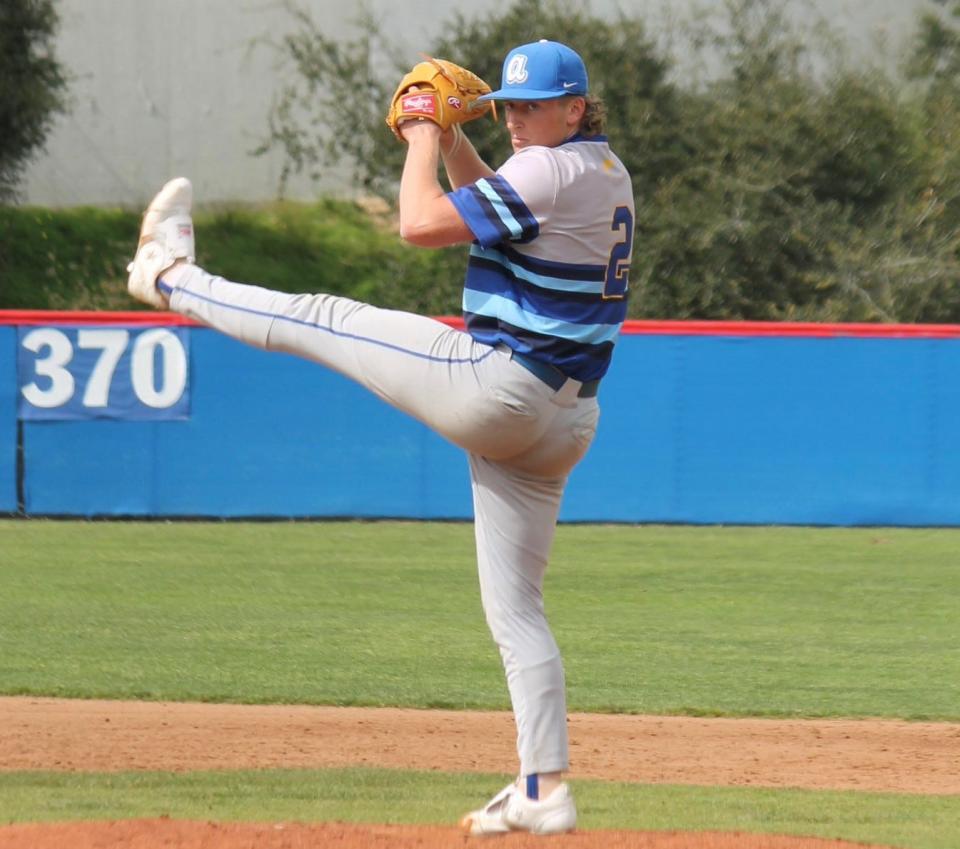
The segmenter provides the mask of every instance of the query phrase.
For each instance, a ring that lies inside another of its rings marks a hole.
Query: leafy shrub
[[[198,262],[216,273],[241,282],[250,282],[289,292],[328,292],[355,297],[382,306],[435,314],[458,312],[464,249],[424,252],[401,242],[390,219],[367,212],[354,203],[325,201],[315,204],[278,203],[260,207],[229,207],[196,214]],[[136,246],[140,215],[130,212],[81,207],[59,211],[27,207],[0,207],[0,244],[8,244],[7,269],[0,279],[0,308],[96,309],[125,310],[142,308],[126,292],[126,267]]]
[[[0,203],[12,201],[24,166],[33,154],[42,146],[55,114],[64,109],[65,73],[53,54],[52,41],[59,21],[52,0],[5,0],[0,6]]]

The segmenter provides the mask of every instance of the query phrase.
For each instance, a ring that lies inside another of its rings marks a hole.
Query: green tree
[[[894,276],[889,291],[898,320],[910,322],[960,322],[960,3],[955,0],[933,0],[920,15],[918,27],[904,65],[906,80],[911,84],[906,93],[904,111],[909,111],[914,121],[918,149],[922,151],[922,171],[917,192],[886,212],[893,220],[894,238],[889,242],[897,249],[888,260]]]
[[[285,153],[283,185],[292,173],[306,173],[319,178],[325,168],[351,167],[353,180],[360,189],[393,200],[401,171],[405,147],[385,128],[384,117],[398,80],[420,56],[402,54],[390,41],[372,12],[363,9],[356,21],[354,38],[346,41],[331,39],[309,12],[293,4],[287,4],[297,29],[276,44],[286,76],[270,112],[268,137],[256,152],[279,149]],[[638,191],[647,191],[650,183],[675,170],[685,151],[676,135],[675,93],[666,80],[669,64],[658,55],[641,21],[623,16],[609,21],[592,16],[583,5],[564,0],[517,0],[503,12],[473,19],[457,13],[441,28],[446,35],[433,45],[424,45],[422,52],[462,64],[498,87],[503,57],[510,47],[543,37],[576,44],[590,69],[592,90],[605,98],[610,112],[609,132],[634,176]],[[482,157],[492,164],[502,162],[511,151],[503,127],[483,118],[468,125],[470,135]]]
[[[603,99],[608,110],[607,135],[633,177],[634,187],[640,197],[648,195],[656,184],[678,171],[689,152],[681,133],[677,89],[667,80],[672,63],[658,51],[642,20],[621,14],[611,18],[600,18],[590,12],[588,5],[560,0],[517,0],[504,11],[471,19],[460,13],[442,29],[447,35],[434,48],[437,53],[465,65],[496,87],[500,84],[502,61],[509,48],[543,38],[571,44],[582,55],[590,75],[590,91]],[[511,148],[503,127],[484,120],[470,124],[470,136],[482,157],[494,167],[508,157]]]
[[[53,53],[53,39],[59,22],[53,0],[4,0],[0,5],[0,203],[12,202],[26,162],[42,147],[55,115],[65,109],[66,74]]]
[[[403,150],[383,122],[390,96],[406,68],[372,12],[362,6],[354,24],[355,38],[345,41],[328,36],[323,25],[307,10],[291,0],[285,3],[296,29],[270,45],[275,50],[284,82],[277,91],[268,119],[268,135],[254,153],[260,155],[277,148],[285,154],[280,183],[281,197],[292,174],[306,174],[316,181],[326,169],[349,169],[354,183],[360,191],[391,199],[403,159]]]
[[[909,65],[912,87],[884,71],[846,67],[835,37],[821,23],[800,27],[787,0],[727,0],[719,17],[688,21],[691,37],[677,56],[667,53],[641,20],[623,14],[604,19],[567,0],[514,0],[507,8],[482,16],[455,15],[443,28],[444,38],[424,51],[464,64],[496,86],[506,49],[542,37],[569,42],[583,54],[591,73],[591,88],[608,102],[610,140],[632,174],[638,204],[630,305],[632,317],[889,321],[960,321],[960,1],[951,0],[951,14],[925,16]],[[396,56],[372,15],[361,18],[356,41],[335,44],[302,12],[296,12],[301,29],[280,45],[297,73],[278,98],[267,146],[284,148],[291,170],[351,165],[359,188],[393,198],[404,152],[382,123],[395,82],[417,57]],[[510,153],[501,127],[484,119],[470,125],[469,134],[486,161],[497,164]],[[685,72],[699,59],[710,71],[699,78]]]
[[[928,239],[921,237],[912,217],[923,189],[928,157],[914,111],[902,104],[894,84],[877,72],[854,72],[830,64],[831,44],[821,44],[812,32],[800,31],[783,16],[784,4],[773,0],[730,0],[726,23],[703,42],[714,52],[719,71],[702,87],[687,89],[681,113],[690,152],[682,170],[656,191],[638,224],[633,314],[654,317],[835,320],[898,320],[900,304],[894,293],[927,262]]]
[[[907,73],[911,78],[931,80],[954,85],[960,76],[960,3],[955,0],[931,0],[932,5],[920,14],[918,27],[907,63]]]

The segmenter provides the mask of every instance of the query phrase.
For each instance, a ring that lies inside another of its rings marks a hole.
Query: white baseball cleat
[[[192,186],[188,178],[178,177],[166,183],[148,206],[143,218],[137,252],[132,262],[128,266],[128,291],[135,298],[153,306],[163,309],[168,308],[168,299],[156,286],[158,276],[181,258],[190,263],[195,262],[195,249],[193,225],[191,216],[192,198]]]
[[[473,811],[465,815],[460,822],[461,827],[470,834],[476,836],[490,835],[508,833],[511,829],[503,817],[506,800],[518,789],[515,783],[511,783],[490,800],[484,808]]]
[[[484,808],[469,813],[462,818],[461,825],[472,836],[486,836],[502,834],[512,831],[523,831],[539,835],[551,835],[570,831],[576,826],[576,811],[572,795],[567,784],[558,785],[544,800],[530,800],[516,784],[512,783],[491,799]]]

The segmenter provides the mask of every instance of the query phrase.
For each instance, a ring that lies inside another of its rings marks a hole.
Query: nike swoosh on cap
[[[574,87],[578,84],[575,82],[569,83],[565,82],[564,84],[563,82],[563,87],[566,88]]]

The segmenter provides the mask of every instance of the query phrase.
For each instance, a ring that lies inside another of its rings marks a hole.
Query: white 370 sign
[[[20,327],[18,333],[19,417],[26,420],[63,420],[96,419],[145,420],[184,419],[189,415],[189,330],[181,327],[120,327],[112,325],[91,327]]]

